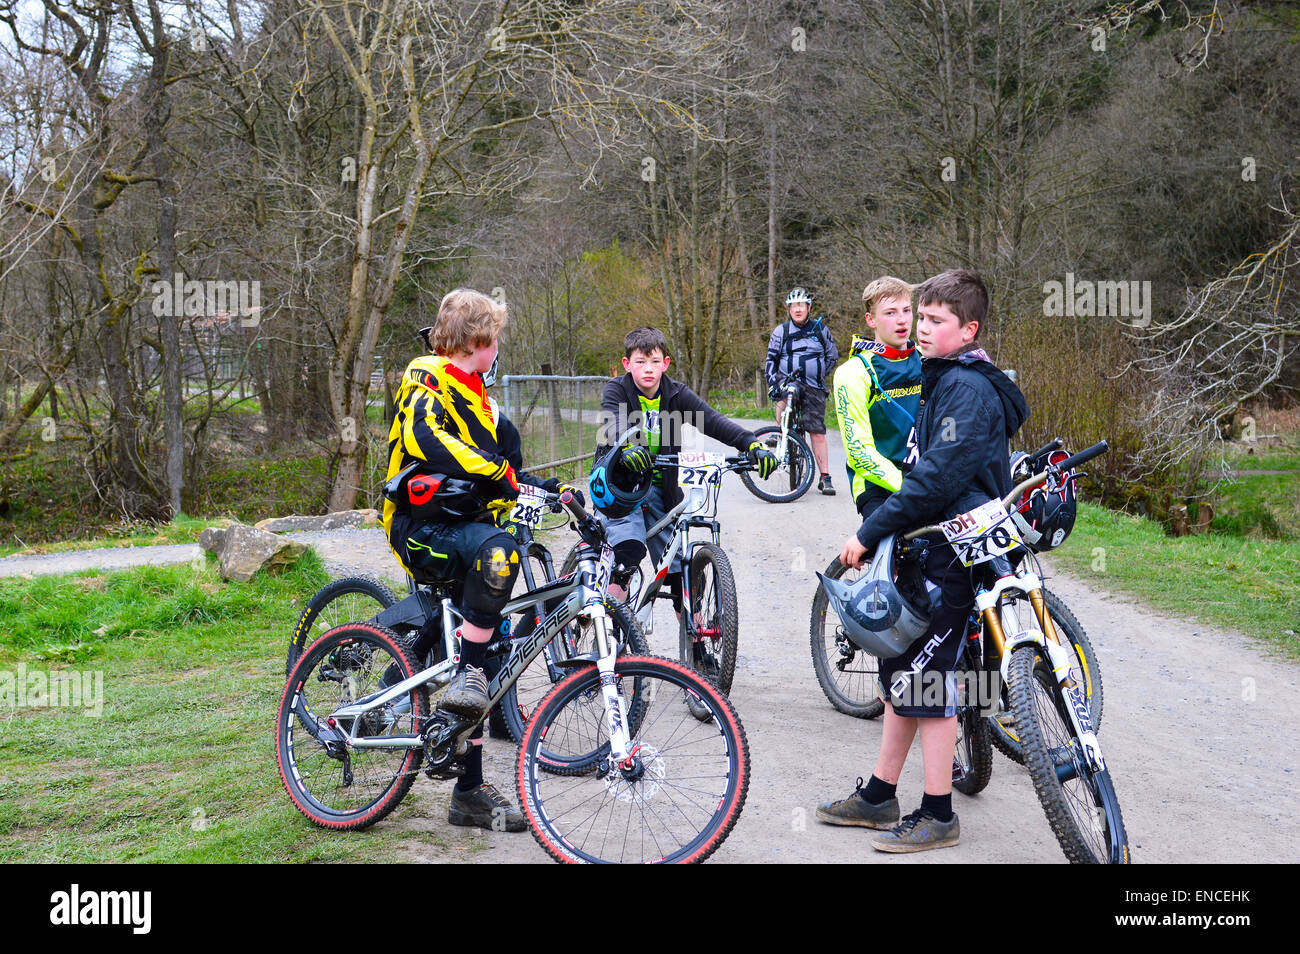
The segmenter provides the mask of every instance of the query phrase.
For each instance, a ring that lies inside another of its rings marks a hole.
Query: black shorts
[[[825,391],[808,387],[802,389],[800,425],[804,431],[810,434],[825,434],[827,430],[825,422],[825,414],[828,395]],[[776,406],[778,422],[784,409],[783,401]]]
[[[942,599],[924,632],[900,656],[880,660],[880,696],[892,704],[896,714],[907,717],[940,718],[956,715],[958,702],[956,667],[966,635],[974,598],[971,570],[956,560],[950,547],[945,544],[930,549],[925,570],[927,577],[939,585]]]

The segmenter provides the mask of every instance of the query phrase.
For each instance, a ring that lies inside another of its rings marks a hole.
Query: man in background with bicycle
[[[917,338],[924,359],[920,411],[912,431],[901,488],[877,508],[843,544],[839,560],[846,566],[859,566],[886,536],[962,514],[1011,490],[1007,442],[1028,417],[1029,409],[1020,391],[991,361],[975,341],[988,309],[988,293],[980,276],[965,270],[950,270],[930,278],[919,287]],[[887,830],[871,843],[880,851],[909,852],[956,845],[960,837],[958,817],[952,810],[952,772],[957,732],[956,665],[975,598],[970,570],[961,564],[949,544],[932,547],[923,563],[926,575],[939,585],[941,596],[923,633],[900,656],[880,659],[880,692],[885,704],[881,749],[869,783],[841,801],[821,804],[816,813],[819,821]],[[907,754],[919,730],[924,768],[924,792],[918,809],[901,818],[896,788]],[[937,684],[943,688],[941,704],[909,689]]]
[[[796,287],[787,296],[785,301],[790,318],[771,333],[765,364],[765,373],[771,399],[775,401],[776,419],[780,421],[785,408],[785,400],[779,396],[785,378],[795,377],[800,384],[803,411],[802,426],[810,436],[810,444],[820,475],[818,486],[820,492],[827,495],[835,494],[829,473],[825,418],[827,390],[823,383],[837,363],[839,352],[822,316],[809,322],[811,298],[804,288]]]
[[[647,531],[683,499],[675,467],[653,468],[653,459],[656,454],[675,454],[680,451],[684,424],[689,423],[706,435],[746,453],[766,479],[777,466],[777,459],[752,433],[721,415],[684,384],[665,375],[671,362],[666,337],[658,329],[643,327],[629,332],[625,339],[624,375],[606,385],[601,404],[602,423],[590,487],[593,503],[608,514],[608,541],[613,548],[617,565],[609,587],[610,594],[620,601],[626,600],[630,578],[650,548],[652,559],[658,562],[671,538],[671,526],[647,540]],[[681,561],[675,558],[668,577],[675,610],[681,613]],[[639,440],[613,453],[615,444],[629,426],[640,425]],[[620,484],[639,484],[650,473],[649,490],[630,491],[637,501],[624,500]]]

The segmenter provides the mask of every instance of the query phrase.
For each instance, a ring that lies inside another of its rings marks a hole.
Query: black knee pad
[[[472,625],[492,627],[498,623],[501,609],[508,600],[519,570],[519,553],[513,538],[503,532],[489,537],[476,552],[473,565],[465,582],[463,602],[463,615]]]

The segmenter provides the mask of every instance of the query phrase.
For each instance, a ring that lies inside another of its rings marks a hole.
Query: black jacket
[[[659,453],[675,454],[680,451],[682,425],[688,423],[710,437],[745,452],[756,438],[752,433],[718,413],[685,384],[665,376],[659,382],[661,439]],[[593,463],[599,463],[628,428],[640,420],[639,392],[630,373],[612,380],[605,388],[601,406],[601,428]],[[663,489],[665,504],[670,508],[683,499],[677,481],[677,468],[664,468]]]
[[[1028,418],[1030,410],[1019,388],[987,359],[979,348],[952,357],[925,359],[922,364],[922,396],[905,463],[912,462],[899,488],[863,522],[856,535],[870,551],[880,539],[891,533],[910,530],[961,514],[1011,490],[1008,441]]]

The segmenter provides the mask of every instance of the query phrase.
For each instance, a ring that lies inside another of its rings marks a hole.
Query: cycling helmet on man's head
[[[800,287],[796,287],[790,291],[785,300],[785,305],[789,306],[793,304],[800,303],[811,304],[812,298],[804,288]]]
[[[932,606],[920,604],[914,597],[904,593],[898,586],[895,564],[895,538],[891,534],[880,542],[866,572],[857,581],[843,582],[818,573],[821,585],[840,619],[847,637],[859,648],[874,656],[888,658],[899,656],[925,631],[932,612]]]
[[[593,505],[608,518],[619,518],[629,515],[638,507],[648,494],[653,482],[653,470],[648,470],[637,474],[621,464],[621,449],[615,448],[595,464],[589,478],[589,487]]]
[[[1027,547],[1035,552],[1044,552],[1059,546],[1069,535],[1074,525],[1077,513],[1076,472],[1071,471],[1053,477],[1049,476],[1045,483],[1024,492],[1010,515]],[[1029,461],[1026,454],[1018,451],[1011,460],[1013,479],[1020,480],[1032,475],[1031,467],[1040,471],[1048,464],[1058,464],[1068,458],[1069,452],[1058,449],[1039,462]]]

